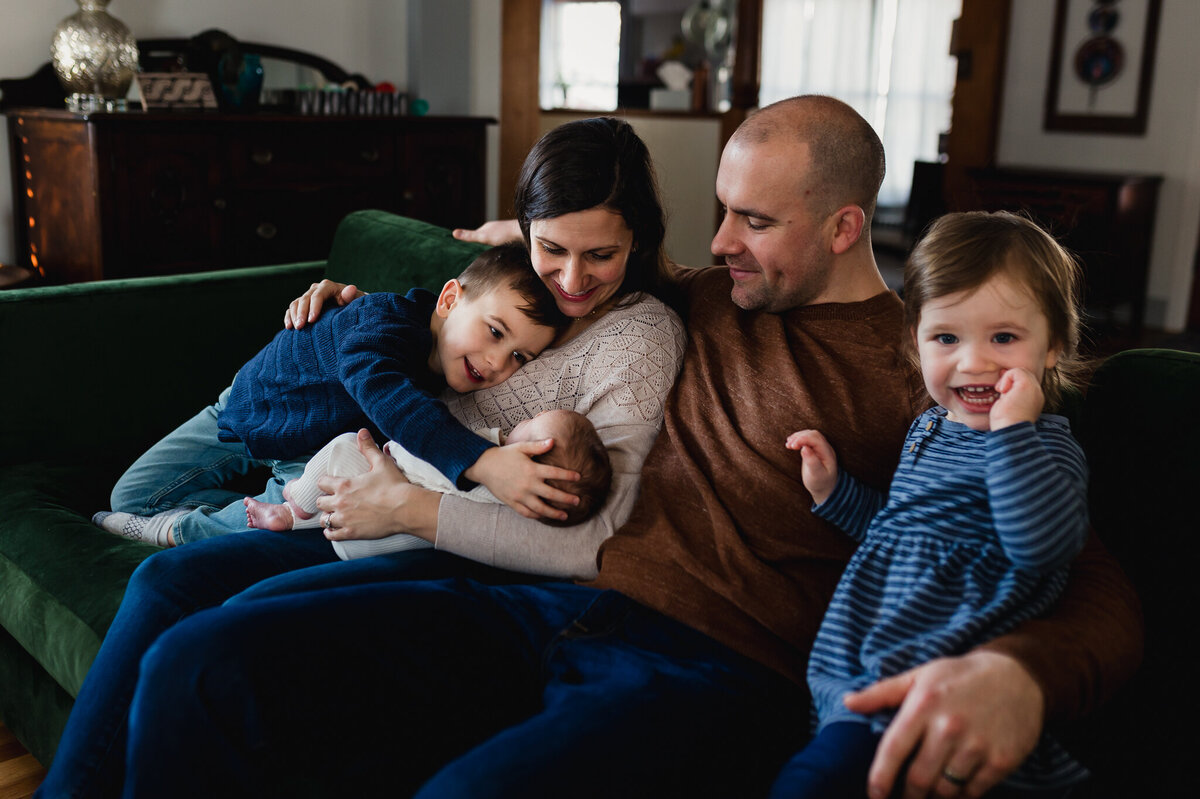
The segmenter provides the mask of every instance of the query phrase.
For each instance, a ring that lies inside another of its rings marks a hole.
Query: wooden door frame
[[[538,94],[541,0],[503,0],[501,11],[501,86],[499,132],[499,157],[497,209],[501,218],[511,218],[513,194],[524,158],[538,138],[540,110]]]
[[[946,209],[951,211],[971,209],[968,171],[975,168],[995,166],[1011,11],[1011,0],[963,0],[959,19],[955,21],[954,46],[958,62],[958,73],[953,94],[951,127],[947,139],[947,159],[943,189]]]

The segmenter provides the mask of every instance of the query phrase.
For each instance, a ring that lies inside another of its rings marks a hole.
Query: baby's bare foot
[[[276,531],[285,531],[293,528],[293,517],[289,506],[285,504],[272,504],[259,501],[251,497],[246,497],[243,502],[246,509],[248,526],[252,528]]]

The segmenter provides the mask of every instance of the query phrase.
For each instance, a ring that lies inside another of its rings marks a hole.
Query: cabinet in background
[[[486,117],[331,117],[139,112],[81,115],[58,110],[20,109],[8,112],[18,259],[53,283],[177,273],[322,259],[327,255],[337,223],[350,211],[376,207],[448,227],[474,227],[485,220]]]
[[[1005,168],[969,170],[970,205],[956,210],[1010,210],[1027,212],[1081,259],[1083,270],[1083,298],[1092,337],[1118,343],[1138,342],[1143,329],[1150,252],[1159,190],[1162,180],[1160,176]]]

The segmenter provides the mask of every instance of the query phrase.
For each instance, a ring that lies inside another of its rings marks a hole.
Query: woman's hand
[[[786,448],[800,451],[802,459],[802,480],[817,505],[825,502],[832,493],[837,482],[838,472],[836,456],[831,446],[822,434],[815,430],[801,430],[790,435],[786,441]]]
[[[581,475],[577,472],[536,462],[532,458],[550,451],[554,445],[553,438],[539,441],[528,441],[488,449],[463,473],[470,479],[483,484],[499,499],[518,513],[528,518],[546,518],[564,521],[567,517],[566,512],[546,504],[547,500],[563,505],[576,506],[580,500],[577,496],[547,485],[546,480],[577,481]]]
[[[358,432],[357,445],[370,464],[369,471],[354,477],[335,477],[327,475],[320,478],[317,485],[327,496],[318,497],[317,506],[323,513],[321,519],[328,540],[380,539],[396,533],[410,533],[432,542],[436,539],[437,516],[441,495],[410,484],[395,463],[380,450],[367,430],[363,429]]]
[[[1019,765],[1034,748],[1041,733],[1045,708],[1042,690],[1027,671],[1011,656],[979,649],[957,658],[940,658],[846,696],[845,705],[853,712],[868,715],[887,709],[899,708],[879,743],[868,777],[869,797],[887,797],[904,764],[910,760],[903,797],[980,797],[997,784]]]
[[[319,283],[315,283],[300,297],[292,301],[285,313],[284,325],[286,329],[301,329],[308,323],[313,322],[319,317],[322,307],[332,298],[338,306],[343,306],[365,294],[352,284],[343,284],[323,278]]]
[[[451,232],[455,238],[460,240],[494,246],[524,239],[516,218],[505,220],[495,220],[487,222],[475,229],[455,229]]]

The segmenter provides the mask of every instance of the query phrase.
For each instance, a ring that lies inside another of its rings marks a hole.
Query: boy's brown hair
[[[478,297],[493,291],[500,287],[506,287],[520,294],[527,304],[517,308],[537,325],[553,328],[558,333],[563,332],[572,320],[560,311],[552,294],[533,268],[527,248],[521,242],[512,242],[489,248],[476,257],[457,278],[467,297]]]
[[[918,358],[911,334],[919,323],[922,308],[930,300],[956,293],[975,291],[994,275],[1007,273],[1030,292],[1048,321],[1051,345],[1060,352],[1055,366],[1046,370],[1041,381],[1047,410],[1055,410],[1062,401],[1064,390],[1076,387],[1085,365],[1078,352],[1081,330],[1079,303],[1081,270],[1077,260],[1051,236],[1030,219],[1009,211],[951,213],[937,219],[910,255],[904,273],[905,328],[911,333],[904,341],[911,358]]]

